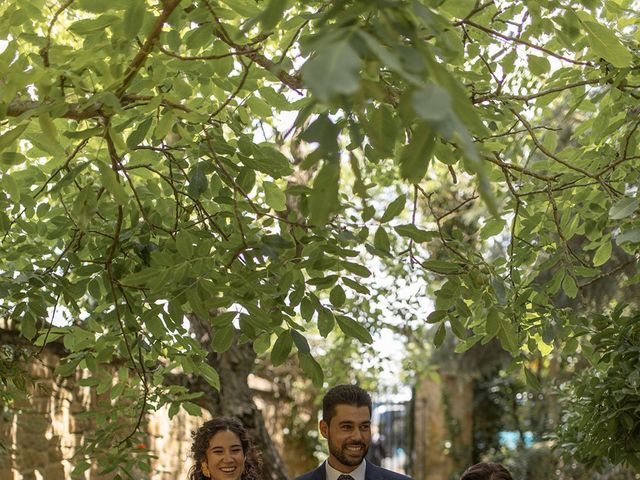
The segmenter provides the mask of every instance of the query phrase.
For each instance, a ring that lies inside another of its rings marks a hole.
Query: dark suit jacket
[[[412,480],[410,477],[391,471],[375,465],[368,461],[366,464],[365,476],[365,480]],[[326,480],[326,468],[323,462],[319,467],[296,478],[295,480]]]

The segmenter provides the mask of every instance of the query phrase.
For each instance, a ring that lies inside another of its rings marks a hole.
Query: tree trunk
[[[229,350],[221,354],[214,352],[211,346],[211,330],[208,323],[192,316],[190,320],[192,330],[208,353],[207,362],[218,371],[220,378],[220,392],[218,392],[199,377],[188,379],[186,386],[193,392],[204,392],[203,396],[198,400],[199,404],[214,416],[219,415],[233,416],[239,419],[250,432],[257,447],[262,453],[264,463],[263,470],[263,478],[269,480],[286,480],[287,478],[284,465],[266,428],[265,422],[261,412],[253,401],[253,394],[248,384],[248,377],[254,366],[256,356],[250,343],[239,345],[235,343]]]

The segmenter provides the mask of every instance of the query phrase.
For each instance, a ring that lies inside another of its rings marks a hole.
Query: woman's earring
[[[208,478],[212,477],[211,476],[211,474],[208,468],[208,467],[207,463],[203,462],[201,465],[201,469],[204,476]]]

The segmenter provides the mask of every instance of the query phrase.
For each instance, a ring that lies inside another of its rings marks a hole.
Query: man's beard
[[[332,442],[330,438],[328,440],[329,450],[332,456],[336,458],[338,461],[344,465],[354,467],[359,465],[362,461],[366,455],[369,447],[366,443],[362,442],[352,443],[343,443],[342,445],[338,445]],[[350,457],[346,455],[345,449],[347,445],[359,445],[363,447],[362,452],[360,458],[354,459],[354,457]]]

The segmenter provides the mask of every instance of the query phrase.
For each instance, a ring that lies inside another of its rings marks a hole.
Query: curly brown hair
[[[236,434],[240,440],[245,458],[245,467],[240,480],[261,480],[262,476],[262,458],[260,452],[254,447],[251,439],[246,429],[238,419],[231,417],[218,417],[205,423],[197,430],[192,432],[193,442],[191,448],[191,455],[194,461],[194,465],[189,469],[188,480],[210,480],[202,472],[201,466],[203,461],[206,460],[206,454],[209,444],[210,439],[216,434],[221,431],[229,431]]]
[[[460,480],[513,480],[512,476],[506,468],[500,464],[495,463],[483,462],[474,465],[468,468],[463,474]]]

